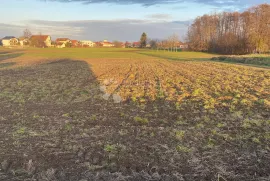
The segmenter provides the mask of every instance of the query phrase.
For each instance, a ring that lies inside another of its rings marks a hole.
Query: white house
[[[109,42],[106,40],[105,40],[102,42],[99,43],[104,47],[114,47],[115,45],[113,43]]]
[[[91,41],[87,40],[81,40],[80,42],[82,46],[94,47],[95,45],[95,43]]]
[[[19,40],[13,36],[8,36],[4,37],[1,41],[1,44],[4,46],[15,46],[19,45]]]
[[[29,39],[22,37],[20,37],[19,40],[20,46],[30,45],[28,44],[30,44]]]
[[[72,43],[70,39],[66,38],[59,38],[57,39],[56,40],[56,44],[57,48],[63,48],[67,47],[68,42],[69,43],[71,47],[71,43]]]

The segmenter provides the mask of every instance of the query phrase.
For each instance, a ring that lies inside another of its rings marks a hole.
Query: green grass
[[[213,54],[200,52],[171,52],[160,50],[159,51],[153,50],[149,50],[147,51],[140,51],[139,53],[141,54],[150,56],[160,58],[172,60],[203,60],[207,59],[207,60],[213,57],[218,56],[217,54]]]
[[[127,49],[107,48],[67,48],[63,49],[51,48],[42,49],[33,48],[25,50],[27,51],[26,56],[40,57],[51,58],[66,58],[75,59],[96,58],[143,58],[146,57],[142,55],[137,53],[138,49]]]
[[[214,57],[210,60],[217,61],[228,63],[235,63],[251,65],[260,66],[264,66],[269,67],[270,65],[270,56],[264,55],[259,56],[257,55],[251,55],[247,56],[233,56],[235,57],[228,56]]]
[[[79,60],[92,59],[109,59],[150,59],[148,58],[157,59],[165,59],[175,61],[217,61],[227,63],[251,65],[252,66],[270,66],[270,54],[253,54],[241,56],[234,56],[238,59],[236,61],[227,58],[226,61],[223,61],[214,59],[222,55],[200,52],[190,52],[186,51],[178,52],[171,52],[160,50],[159,51],[155,50],[144,49],[128,48],[125,49],[121,48],[66,48],[62,49],[54,48],[43,48],[45,49],[38,48],[16,49],[8,49],[1,47],[0,50],[0,61],[13,58],[20,56],[23,58],[31,58],[62,59],[75,59]],[[242,61],[239,59],[252,59],[256,57],[258,58],[251,61]],[[10,65],[1,65],[5,67]],[[257,59],[261,59],[258,62]]]
[[[45,49],[37,48],[28,48],[23,50],[24,55],[22,56],[28,57],[51,58],[64,58],[75,59],[98,58],[138,58],[140,59],[152,57],[153,58],[159,58],[173,60],[193,60],[204,59],[208,59],[218,55],[213,54],[198,52],[168,52],[152,50],[148,50],[132,48],[125,48],[127,49],[119,48],[66,48],[62,49],[54,48],[43,48]],[[16,50],[8,50],[1,48],[0,52],[14,51]],[[18,51],[22,51],[20,48]]]

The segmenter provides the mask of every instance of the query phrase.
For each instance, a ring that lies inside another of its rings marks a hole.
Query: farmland
[[[169,52],[129,49],[32,49],[13,50],[0,49],[0,164],[0,180],[103,180],[217,180],[218,175],[230,180],[268,180],[270,171],[270,69],[266,68],[216,62],[209,59],[220,55],[189,52]]]

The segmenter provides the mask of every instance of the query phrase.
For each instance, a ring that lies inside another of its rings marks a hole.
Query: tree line
[[[206,15],[199,17],[197,17],[193,23],[189,28],[187,35],[187,41],[191,50],[195,51],[199,51],[212,52],[226,54],[240,54],[259,53],[268,52],[270,49],[270,4],[262,4],[251,8],[241,13],[239,12],[231,12],[215,13],[210,15]]]

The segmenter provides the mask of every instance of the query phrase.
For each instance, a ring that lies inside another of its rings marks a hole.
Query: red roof
[[[133,42],[133,45],[140,45],[140,42]]]
[[[57,37],[56,42],[61,41],[68,41],[70,39],[66,38],[58,38]]]
[[[39,39],[43,41],[46,41],[48,37],[51,37],[48,35],[33,35],[33,37],[32,35],[30,39]]]
[[[102,44],[112,44],[114,43],[108,42],[102,42]]]

